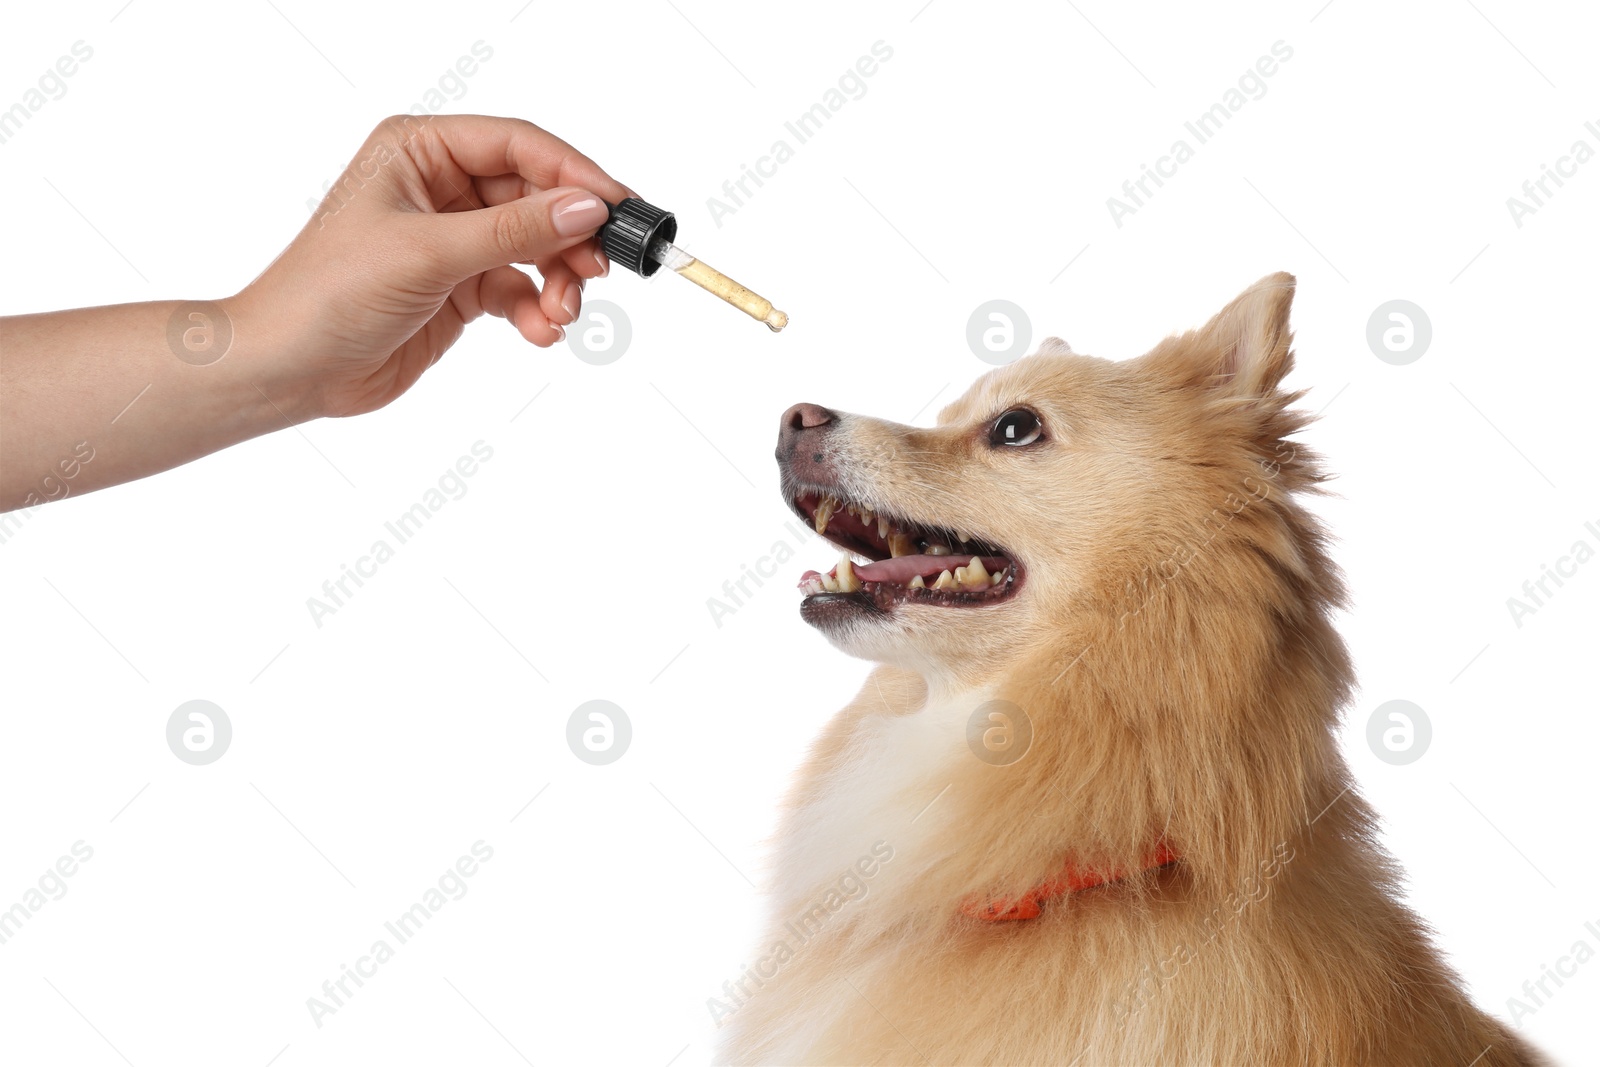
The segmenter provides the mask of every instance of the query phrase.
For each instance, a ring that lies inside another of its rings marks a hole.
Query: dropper
[[[676,236],[676,220],[672,214],[636,198],[628,198],[610,207],[610,217],[597,233],[602,249],[610,259],[645,277],[653,275],[660,266],[665,266],[778,332],[788,324],[788,316],[763,297],[692,256],[672,243]]]
[[[669,241],[657,238],[651,242],[648,251],[650,258],[674,271],[765,324],[774,332],[780,331],[788,324],[788,317],[784,312],[775,308],[771,302],[689,254]]]

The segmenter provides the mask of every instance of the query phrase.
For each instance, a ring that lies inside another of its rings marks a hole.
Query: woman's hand
[[[155,473],[273,430],[323,416],[353,415],[377,409],[401,395],[459,338],[466,324],[486,312],[509,320],[531,344],[549,347],[578,315],[585,280],[606,273],[609,266],[592,237],[613,203],[632,194],[576,149],[526,121],[478,116],[399,117],[381,122],[300,235],[242,292],[215,303],[167,300],[0,318],[0,424],[5,428],[0,468],[0,511],[33,505]],[[531,264],[543,285],[513,266]]]
[[[607,205],[633,194],[588,158],[560,139],[526,121],[479,116],[398,116],[379,124],[301,234],[259,278],[225,305],[238,326],[280,335],[271,347],[283,363],[268,376],[290,388],[299,383],[317,414],[340,416],[373,411],[399,396],[460,337],[465,324],[485,312],[509,320],[528,341],[543,348],[557,342],[578,315],[585,280],[607,273],[609,265],[592,236],[607,217]],[[542,286],[512,263],[531,264],[542,278]]]

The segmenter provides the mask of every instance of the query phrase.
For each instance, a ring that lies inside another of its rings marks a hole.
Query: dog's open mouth
[[[923,524],[873,510],[867,505],[846,501],[827,493],[806,490],[795,498],[792,505],[822,535],[848,553],[830,572],[806,571],[798,587],[807,598],[851,598],[887,610],[905,602],[952,607],[966,607],[992,603],[1010,597],[1021,586],[1022,570],[1015,558],[999,546],[959,530]],[[852,562],[850,552],[867,562]]]

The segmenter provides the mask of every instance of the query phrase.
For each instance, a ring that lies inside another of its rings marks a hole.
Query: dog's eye
[[[1007,412],[997,419],[991,430],[990,443],[994,446],[1021,446],[1033,443],[1041,436],[1042,428],[1039,418],[1033,412],[1023,409],[1017,409]]]

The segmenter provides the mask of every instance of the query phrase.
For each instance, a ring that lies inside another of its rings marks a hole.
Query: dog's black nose
[[[801,403],[793,406],[784,413],[781,419],[780,436],[786,436],[792,433],[821,426],[833,421],[833,413],[817,404]]]

